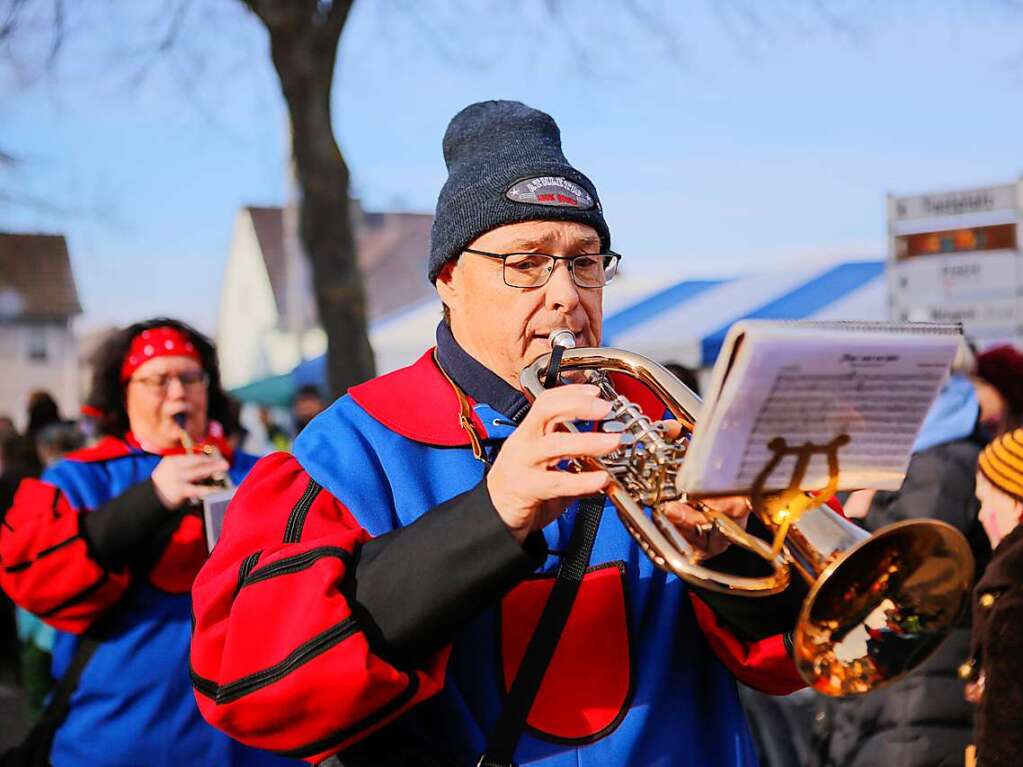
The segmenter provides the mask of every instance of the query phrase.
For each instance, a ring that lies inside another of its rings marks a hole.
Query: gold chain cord
[[[466,396],[440,364],[435,348],[433,355],[434,362],[454,392],[459,405],[459,421],[461,428],[467,433],[472,449],[474,458],[486,464],[488,463],[483,450],[482,441],[473,424],[471,418],[472,412]]]

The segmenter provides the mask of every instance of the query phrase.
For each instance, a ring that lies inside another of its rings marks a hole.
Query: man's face
[[[549,335],[553,330],[566,328],[575,333],[578,345],[598,345],[601,337],[602,309],[602,289],[576,287],[568,268],[568,262],[559,260],[547,283],[540,287],[523,289],[505,285],[502,260],[465,253],[447,264],[438,275],[437,288],[442,300],[449,308],[452,333],[463,349],[493,372],[518,389],[520,371],[539,356],[550,351]],[[532,221],[501,226],[482,235],[470,244],[471,249],[499,254],[535,252],[564,257],[601,252],[600,239],[594,227],[574,222]]]

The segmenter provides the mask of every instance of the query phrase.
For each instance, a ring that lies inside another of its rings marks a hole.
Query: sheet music
[[[691,494],[747,491],[773,455],[767,443],[779,436],[791,447],[810,442],[823,445],[844,433],[852,440],[839,450],[840,489],[872,488],[894,490],[901,486],[913,445],[927,413],[947,375],[959,338],[949,327],[942,332],[894,332],[892,327],[850,327],[746,322],[722,351],[721,370],[715,370],[715,387],[705,404],[705,417],[698,425],[682,473],[682,484]],[[806,489],[822,488],[829,480],[825,455],[813,457],[802,485]],[[795,456],[785,457],[767,480],[768,490],[786,487],[794,469]]]
[[[236,486],[207,495],[203,500],[203,511],[205,532],[208,551],[212,551],[221,534],[225,515],[230,502],[236,491]]]

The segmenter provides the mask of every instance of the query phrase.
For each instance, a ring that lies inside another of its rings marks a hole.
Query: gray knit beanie
[[[595,187],[588,178],[569,164],[562,151],[559,128],[550,116],[516,101],[487,101],[469,105],[451,120],[443,140],[443,151],[449,175],[439,195],[432,231],[428,278],[433,282],[446,262],[458,256],[475,238],[498,226],[530,220],[567,220],[590,225],[598,232],[603,250],[610,249],[610,235]]]

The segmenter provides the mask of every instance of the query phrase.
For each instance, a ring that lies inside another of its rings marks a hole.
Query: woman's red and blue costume
[[[188,673],[192,581],[207,558],[202,519],[194,508],[174,513],[164,510],[149,478],[162,456],[143,451],[129,434],[124,440],[108,437],[93,447],[73,453],[46,471],[40,480],[24,480],[0,527],[0,584],[15,602],[57,628],[52,673],[59,679],[67,669],[83,634],[103,624],[101,642],[83,670],[66,718],[56,734],[50,759],[55,767],[86,764],[122,767],[161,765],[210,764],[244,766],[289,764],[287,760],[244,746],[206,724],[196,708]],[[218,440],[220,450],[230,461],[230,479],[240,483],[257,458],[232,451]]]

